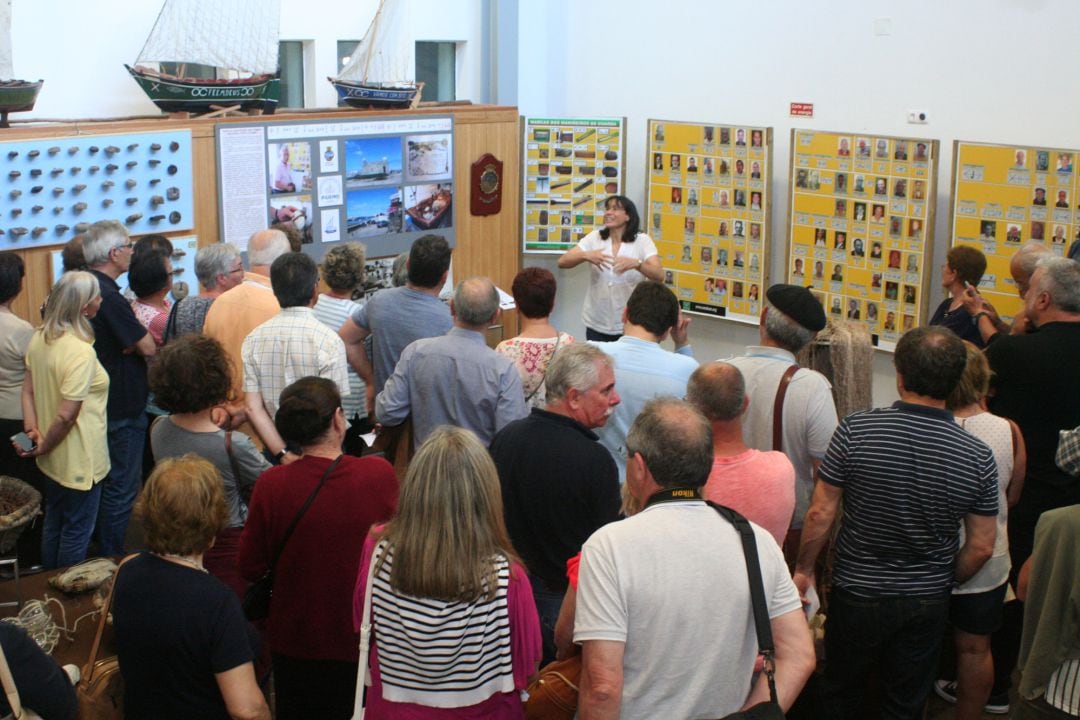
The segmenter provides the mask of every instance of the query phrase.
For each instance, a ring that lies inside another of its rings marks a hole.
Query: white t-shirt
[[[992,556],[972,578],[954,590],[954,594],[971,594],[993,590],[1007,581],[1011,567],[1007,529],[1008,507],[1006,491],[1012,475],[1014,460],[1012,434],[1008,420],[987,412],[969,417],[956,419],[963,429],[986,443],[993,452],[998,472],[998,514],[996,520],[997,532]],[[964,532],[961,525],[961,544],[963,544]]]
[[[583,548],[573,641],[605,640],[625,643],[621,719],[722,717],[738,710],[749,695],[758,650],[744,553],[738,531],[712,508],[699,501],[665,503],[651,506],[631,518],[604,526],[591,536]],[[800,601],[778,546],[767,531],[753,524],[770,619],[800,609]]]
[[[586,327],[603,334],[618,335],[623,334],[622,314],[628,300],[634,289],[646,277],[636,270],[631,270],[618,274],[610,267],[601,268],[590,263],[590,284],[584,303],[582,318]],[[643,262],[658,253],[653,241],[646,233],[639,233],[633,242],[620,244],[618,256],[632,258]],[[611,255],[612,241],[601,238],[598,230],[593,230],[576,245],[584,252],[602,250],[605,255]]]
[[[796,505],[791,527],[800,529],[813,492],[813,460],[823,460],[838,423],[838,419],[829,381],[821,373],[804,368],[795,372],[784,399],[783,416],[782,449],[794,466],[796,473],[795,499]],[[783,373],[797,361],[792,353],[776,347],[750,346],[745,355],[724,360],[740,369],[743,374],[750,403],[742,423],[744,440],[748,446],[762,451],[773,450],[773,409],[777,390]]]

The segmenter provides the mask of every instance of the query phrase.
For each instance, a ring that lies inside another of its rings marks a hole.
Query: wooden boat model
[[[423,85],[410,78],[408,51],[411,47],[405,10],[399,0],[380,0],[377,10],[365,34],[351,56],[350,61],[336,78],[326,78],[334,87],[341,101],[352,107],[377,109],[386,108],[414,108],[420,103]]]
[[[35,82],[20,80],[0,80],[0,127],[5,128],[9,127],[8,114],[14,112],[23,112],[33,110],[38,95],[43,84],[43,79]]]
[[[279,99],[278,48],[280,0],[231,0],[224,4],[218,0],[165,0],[154,26],[134,66],[124,66],[155,105],[164,112],[183,112],[204,113],[212,110],[233,109],[244,111],[260,110],[268,114],[275,110]],[[186,65],[198,65],[214,69],[214,78],[185,77]],[[171,73],[163,70],[163,63],[177,64],[176,71]]]

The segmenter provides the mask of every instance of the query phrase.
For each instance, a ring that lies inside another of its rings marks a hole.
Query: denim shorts
[[[966,594],[953,594],[950,599],[949,620],[954,627],[964,632],[975,635],[989,635],[998,630],[1002,622],[1004,600],[1008,584],[1004,583],[997,588],[985,592]]]

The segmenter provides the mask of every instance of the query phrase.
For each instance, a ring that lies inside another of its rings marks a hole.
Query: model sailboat
[[[12,112],[32,111],[43,82],[39,80],[35,82],[14,79],[12,42],[11,37],[12,0],[0,0],[0,127],[9,127],[8,114]]]
[[[414,107],[419,103],[423,84],[411,79],[409,56],[412,47],[405,4],[408,0],[380,0],[375,16],[347,65],[336,78],[328,78],[335,88],[341,100],[352,107],[391,108]]]
[[[280,0],[166,0],[134,67],[124,65],[142,89],[159,108],[166,112],[204,112],[216,108],[239,105],[242,110],[262,108],[268,114],[276,108],[279,90],[278,69],[278,46],[280,15]],[[183,78],[184,66],[189,63],[215,67],[216,78]],[[176,75],[161,72],[163,62],[181,64]]]

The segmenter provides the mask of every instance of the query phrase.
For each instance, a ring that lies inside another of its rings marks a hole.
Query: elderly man
[[[315,263],[307,254],[289,252],[276,259],[269,270],[273,292],[281,308],[278,314],[255,328],[244,341],[241,352],[244,365],[244,400],[248,418],[265,445],[267,454],[279,463],[297,459],[287,449],[273,422],[281,392],[295,381],[308,376],[316,376],[334,380],[342,396],[349,394],[348,369],[344,344],[338,335],[315,317],[313,307],[318,297],[319,272]]]
[[[207,313],[203,333],[220,341],[233,364],[233,392],[239,396],[243,391],[243,363],[241,351],[244,340],[256,327],[279,313],[280,306],[274,295],[270,278],[270,267],[277,258],[291,251],[288,239],[280,230],[262,230],[252,234],[248,244],[248,257],[249,269],[244,275],[242,283],[223,293],[214,301]],[[242,413],[234,416],[234,422],[243,420]]]
[[[207,314],[212,304],[219,296],[243,282],[244,272],[239,250],[230,243],[216,243],[200,248],[195,255],[195,273],[203,289],[198,296],[189,296],[177,301],[171,310],[165,333],[166,342],[190,333],[202,333]]]
[[[748,446],[762,451],[775,450],[785,452],[795,469],[795,510],[788,538],[784,545],[789,560],[793,560],[798,547],[800,528],[814,487],[814,476],[824,456],[837,424],[837,415],[830,384],[822,374],[798,366],[795,354],[805,347],[826,324],[824,309],[807,288],[795,285],[776,284],[768,288],[759,323],[760,346],[749,346],[744,356],[728,359],[730,363],[742,372],[750,401],[743,423],[743,435]],[[778,394],[783,394],[778,437],[775,415]]]
[[[402,286],[379,291],[341,326],[339,333],[346,345],[350,364],[365,383],[367,395],[367,411],[369,418],[373,413],[374,399],[393,372],[403,350],[416,340],[444,335],[452,327],[450,312],[439,298],[440,290],[446,282],[451,258],[451,248],[444,237],[437,235],[425,235],[412,243],[407,262],[407,282]],[[371,334],[374,367],[365,352],[364,341]]]
[[[686,383],[698,364],[693,357],[688,337],[689,317],[682,316],[676,295],[660,282],[646,281],[637,285],[631,294],[623,311],[624,335],[615,341],[598,345],[614,359],[616,380],[621,400],[610,420],[598,433],[600,440],[612,455],[619,470],[620,482],[624,479],[627,455],[625,445],[627,433],[634,419],[649,399],[662,394],[681,396],[685,393]],[[666,351],[660,344],[670,336],[675,343],[675,352]]]
[[[588,344],[571,344],[556,353],[546,372],[546,408],[534,408],[528,417],[511,423],[496,435],[490,449],[500,477],[507,528],[513,543],[528,569],[541,624],[545,663],[555,659],[554,628],[567,587],[566,562],[579,553],[582,544],[598,528],[618,519],[620,500],[616,465],[593,431],[603,426],[620,399],[616,390],[612,359],[598,347]]]
[[[708,419],[712,428],[714,457],[712,469],[703,492],[706,499],[733,509],[770,532],[778,544],[782,544],[790,524],[795,505],[795,470],[787,456],[777,451],[761,451],[748,447],[744,441],[741,420],[750,404],[741,372],[730,363],[714,362],[700,367],[691,375],[686,391],[686,399]]]
[[[962,376],[967,359],[963,342],[948,328],[927,326],[907,332],[897,344],[894,357],[900,400],[889,407],[854,413],[841,420],[821,467],[811,506],[805,520],[794,580],[802,594],[813,588],[815,562],[828,537],[843,499],[844,511],[837,543],[826,631],[826,700],[832,718],[864,718],[863,696],[870,671],[877,668],[883,684],[881,717],[919,719],[934,679],[953,585],[971,578],[992,554],[996,532],[997,470],[990,447],[962,429],[944,403]],[[957,534],[962,522],[966,537],[962,547]]]
[[[974,284],[966,289],[961,298],[965,311],[975,318],[978,330],[984,345],[996,340],[998,336],[1028,332],[1031,328],[1027,315],[1022,311],[1017,313],[1011,326],[1004,323],[993,306],[980,295]],[[1044,258],[1052,256],[1049,249],[1040,242],[1030,242],[1019,249],[1010,259],[1009,270],[1021,300],[1025,297],[1037,264]]]
[[[133,252],[131,240],[125,227],[116,221],[100,221],[93,224],[84,236],[83,251],[86,263],[99,282],[102,300],[100,310],[91,321],[95,336],[94,346],[99,360],[110,378],[107,412],[108,438],[111,469],[103,484],[97,522],[97,532],[102,556],[114,556],[124,553],[124,541],[132,507],[142,478],[142,463],[147,426],[146,407],[149,392],[146,359],[156,353],[153,338],[136,318],[130,304],[121,294],[116,279],[128,270]]]
[[[580,710],[581,718],[717,718],[769,698],[765,674],[751,687],[758,650],[745,555],[737,529],[697,496],[713,463],[711,431],[707,420],[689,405],[673,398],[658,398],[647,403],[629,431],[626,489],[645,509],[630,518],[601,528],[584,544],[573,639],[583,646]],[[775,678],[780,706],[786,710],[797,696],[814,666],[814,653],[805,617],[779,548],[766,531],[753,525],[765,600],[775,646]]]
[[[375,413],[377,420],[387,426],[397,426],[412,414],[414,448],[419,446],[438,425],[449,424],[472,430],[485,445],[489,445],[495,434],[512,421],[525,417],[528,413],[519,375],[513,362],[488,347],[485,341],[485,331],[500,315],[498,291],[488,278],[476,277],[461,282],[455,291],[450,307],[455,326],[443,336],[418,340],[405,348],[392,375],[376,398]]]

